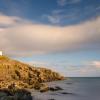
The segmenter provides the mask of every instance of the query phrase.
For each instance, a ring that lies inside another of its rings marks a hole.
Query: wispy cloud
[[[20,18],[12,16],[5,16],[4,14],[0,13],[0,25],[4,25],[4,26],[8,25],[12,25],[16,24],[17,21],[21,19]]]
[[[57,0],[57,3],[61,6],[67,5],[66,4],[66,0]]]
[[[67,12],[66,9],[57,9],[59,10],[54,10],[50,13],[52,14],[44,15],[42,15],[43,20],[44,19],[46,19],[52,24],[59,24],[59,25],[64,23],[66,21],[70,20],[70,21],[78,18],[78,13],[77,15],[78,11],[78,10],[73,9],[75,10],[69,13],[65,13]]]
[[[84,65],[74,66],[70,66],[66,64],[66,67],[63,67],[63,65],[61,70],[63,71],[63,72],[65,76],[70,76],[74,77],[72,76],[76,77],[80,76],[81,77],[99,77],[100,75],[100,61],[90,61],[87,63],[82,64]]]
[[[96,10],[100,10],[100,6],[99,5],[96,9]]]
[[[2,13],[0,13],[0,26],[10,27],[18,25],[23,23],[23,24],[27,23],[25,24],[30,23],[32,22],[30,21],[16,16],[7,16]]]
[[[57,25],[63,24],[65,24],[63,23],[69,19],[70,21],[76,19],[77,17],[78,16],[73,13],[68,14],[70,15],[64,14],[66,15],[61,14],[60,16],[60,14],[52,15],[47,15],[46,17],[50,23],[55,24],[59,24]]]
[[[82,74],[84,76],[100,76],[100,61],[91,61],[87,63],[82,67],[80,67],[80,74]]]
[[[51,16],[49,15],[44,16],[49,20],[49,22],[53,24],[57,24],[60,23],[61,19],[61,16],[55,15]]]
[[[81,64],[83,65],[78,65],[74,66],[70,64],[67,63],[69,62],[49,62],[35,61],[27,61],[29,62],[25,62],[31,65],[34,65],[38,67],[50,68],[51,69],[57,71],[63,75],[69,77],[67,76],[74,77],[79,77],[77,76],[84,77],[93,77],[94,76],[95,77],[100,76],[100,61],[90,61],[86,63]]]
[[[75,25],[61,27],[59,26],[46,25],[40,24],[34,24],[30,22],[25,23],[24,19],[22,19],[22,22],[20,17],[20,23],[16,21],[15,20],[14,25],[6,28],[1,28],[0,31],[0,38],[1,40],[0,45],[0,49],[4,51],[6,54],[14,56],[31,56],[34,54],[42,54],[58,52],[72,52],[84,50],[100,50],[100,27],[99,29],[100,21],[100,17],[97,18],[83,23],[82,23]],[[0,15],[0,17],[10,18],[13,20],[12,16]],[[0,23],[4,21],[2,20],[0,20]],[[8,19],[8,22],[6,21],[8,24],[9,20]],[[7,19],[3,19],[5,20]]]
[[[80,2],[82,0],[57,0],[58,5],[63,6],[65,6],[67,4],[71,4]]]

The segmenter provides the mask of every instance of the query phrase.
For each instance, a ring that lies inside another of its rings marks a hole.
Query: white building
[[[0,56],[2,56],[2,51],[0,51]]]

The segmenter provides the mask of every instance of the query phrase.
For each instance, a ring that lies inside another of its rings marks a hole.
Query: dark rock
[[[73,83],[65,83],[69,85]]]
[[[0,100],[13,100],[17,100],[13,98],[15,97],[11,96],[4,96],[6,97],[2,97]]]
[[[47,87],[44,88],[39,91],[41,92],[45,92],[49,91],[49,88]]]
[[[37,83],[34,87],[35,89],[40,91],[41,92],[45,92],[49,90],[49,88],[47,84],[43,83]]]
[[[57,86],[55,86],[56,90],[63,90],[61,87]]]
[[[16,91],[14,95],[14,97],[18,100],[32,100],[31,93],[29,91],[22,89],[17,91]]]
[[[63,94],[72,94],[74,93],[62,92],[60,93]]]
[[[63,90],[61,87],[57,86],[53,87],[49,87],[49,90],[52,91],[56,91]]]
[[[14,90],[15,89],[11,90],[7,89],[2,90],[4,89],[0,90],[0,100],[32,100],[32,97],[30,92],[24,89],[20,89],[16,90],[18,89]]]
[[[6,97],[8,95],[4,92],[0,92],[0,100],[4,97]]]

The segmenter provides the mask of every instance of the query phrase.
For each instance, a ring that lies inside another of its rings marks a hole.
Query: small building
[[[2,51],[0,51],[0,56],[2,56]]]

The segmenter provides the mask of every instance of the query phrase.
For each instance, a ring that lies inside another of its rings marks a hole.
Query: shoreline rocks
[[[0,100],[32,100],[32,97],[30,92],[24,89],[0,89]]]

